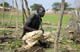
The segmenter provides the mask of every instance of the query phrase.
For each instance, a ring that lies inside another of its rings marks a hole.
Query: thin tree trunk
[[[24,9],[23,4],[23,0],[21,0],[22,7],[22,11],[23,19],[23,26],[25,22],[24,17]]]
[[[62,24],[62,20],[64,11],[64,6],[65,0],[62,0],[61,9],[61,11],[59,19],[57,32],[54,44],[54,52],[58,52],[58,41],[60,33],[60,29]]]
[[[4,30],[5,30],[5,26],[4,17],[4,0],[3,1],[3,16],[2,14],[3,17],[2,22],[4,26]]]
[[[17,1],[15,0],[16,5],[17,13],[16,25],[16,30],[18,30],[18,15],[19,17],[18,8]]]
[[[28,7],[28,3],[27,0],[25,0],[25,4],[28,12],[29,17],[30,15],[30,11]]]
[[[12,7],[10,17],[9,25],[11,23],[12,17],[12,13],[13,9],[14,1],[12,0]]]

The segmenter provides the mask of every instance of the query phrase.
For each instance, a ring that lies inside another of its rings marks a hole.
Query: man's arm
[[[29,26],[28,26],[31,22],[35,15],[36,14],[32,14],[31,16],[30,14],[29,20],[28,18],[23,28],[29,31],[33,31],[37,29],[30,28]]]

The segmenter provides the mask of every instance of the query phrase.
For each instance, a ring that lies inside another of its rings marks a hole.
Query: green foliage
[[[67,8],[67,10],[75,10],[75,8]]]
[[[69,6],[67,2],[65,2],[64,6],[64,10]]]
[[[12,8],[12,6],[9,6],[9,8]],[[14,7],[13,6],[13,8],[14,8]]]
[[[60,10],[61,8],[61,4],[62,3],[56,2],[52,4],[52,9],[56,10]],[[64,9],[64,10],[69,6],[67,2],[65,2]]]
[[[61,3],[57,2],[56,2],[54,3],[53,3],[52,7],[54,8],[52,9],[59,10],[60,10],[61,6]]]
[[[38,4],[35,3],[29,7],[33,9],[31,10],[38,10],[36,9],[40,6],[42,6],[42,4]]]
[[[9,3],[5,2],[4,3],[4,7],[9,7]],[[3,3],[1,3],[0,6],[3,6]]]

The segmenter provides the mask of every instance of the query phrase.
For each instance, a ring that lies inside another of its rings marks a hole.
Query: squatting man
[[[43,40],[44,38],[44,40],[50,37],[51,35],[51,33],[49,32],[43,32],[45,31],[41,28],[42,29],[38,28],[42,25],[41,23],[42,21],[41,16],[42,18],[45,14],[45,10],[44,7],[40,6],[37,8],[37,14],[31,14],[27,20],[23,28],[23,32],[22,37],[21,37],[24,42],[24,45],[22,47],[26,49],[29,49],[30,48],[38,42],[42,45],[43,44],[45,44],[40,40]]]

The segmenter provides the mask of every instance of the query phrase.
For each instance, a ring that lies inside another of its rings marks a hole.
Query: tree
[[[4,7],[9,7],[9,4],[6,2],[4,2]],[[3,6],[3,3],[1,3],[0,6]]]
[[[69,6],[67,2],[65,2],[64,5],[64,10]]]
[[[40,6],[42,6],[42,4],[38,4],[35,3],[29,7],[33,9],[31,10],[38,10],[36,9]]]
[[[67,10],[75,10],[75,8],[67,8]]]
[[[9,6],[9,8],[12,8],[12,6]]]
[[[54,3],[53,3],[52,7],[54,8],[52,9],[59,10],[60,10],[61,6],[61,3],[57,2],[56,2]]]
[[[60,10],[61,8],[61,4],[62,3],[57,2],[53,3],[52,8],[52,9],[56,10]],[[64,10],[69,6],[67,2],[65,2],[64,6]]]

